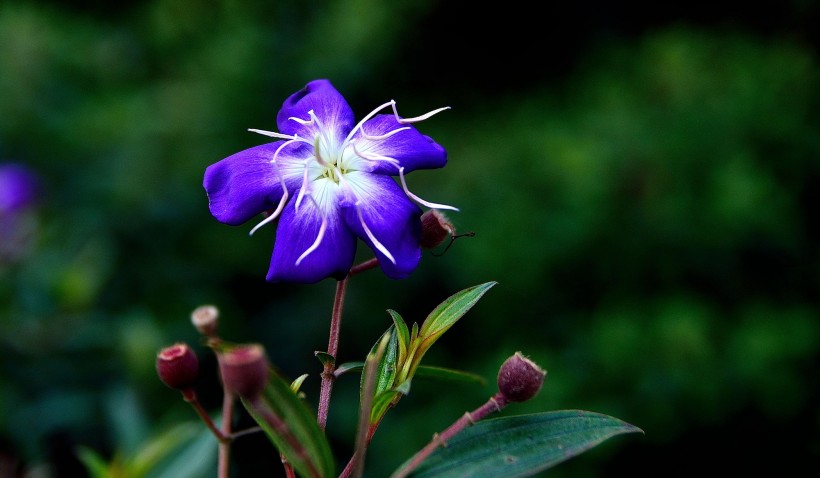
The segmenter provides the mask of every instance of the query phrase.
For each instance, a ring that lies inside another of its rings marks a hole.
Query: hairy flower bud
[[[251,399],[257,397],[263,390],[268,381],[269,373],[269,364],[263,346],[256,344],[249,344],[236,347],[221,353],[218,357],[223,384],[226,390],[236,395]]]
[[[198,358],[193,351],[187,344],[182,343],[178,343],[171,346],[164,348],[158,353],[156,361],[156,367],[159,378],[169,387],[177,390],[184,391],[191,388],[194,384],[198,376],[199,368]]]
[[[500,368],[497,380],[500,393],[511,402],[521,402],[526,401],[534,397],[540,390],[543,384],[547,372],[519,352],[517,352],[505,361]]]
[[[218,324],[219,312],[215,306],[211,305],[203,305],[196,308],[191,315],[191,320],[196,329],[203,335],[211,337],[215,336]]]
[[[431,209],[423,213],[421,217],[421,223],[422,225],[420,243],[421,247],[431,249],[436,247],[444,242],[448,237],[452,237],[455,230],[453,226],[442,212],[435,209]]]

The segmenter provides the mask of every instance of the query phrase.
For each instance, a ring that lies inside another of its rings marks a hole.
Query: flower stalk
[[[510,403],[504,395],[499,392],[482,405],[471,412],[467,412],[446,429],[440,433],[434,434],[433,438],[427,445],[414,455],[408,463],[391,476],[391,478],[403,478],[407,476],[435,451],[440,447],[447,447],[447,442],[467,427],[481,420],[490,414],[495,412],[500,411]]]
[[[330,357],[324,361],[324,368],[321,376],[322,378],[320,393],[319,405],[317,415],[317,422],[323,431],[326,427],[332,390],[335,377],[336,358],[338,351],[341,322],[347,288],[348,278],[347,277],[337,282],[337,284],[332,311],[327,354]]]

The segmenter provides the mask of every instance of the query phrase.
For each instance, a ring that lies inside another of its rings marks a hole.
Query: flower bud
[[[201,334],[211,337],[215,336],[218,324],[219,312],[217,308],[212,305],[203,305],[198,307],[192,312],[191,317],[192,323]]]
[[[223,384],[227,391],[239,396],[251,399],[255,398],[262,392],[268,381],[269,375],[269,365],[263,346],[256,344],[249,344],[235,347],[218,355]]]
[[[421,223],[422,225],[420,243],[421,247],[431,249],[436,247],[444,242],[448,237],[452,237],[455,230],[453,226],[448,220],[444,214],[437,210],[432,209],[423,213],[421,217]]]
[[[543,384],[547,372],[519,352],[517,352],[505,361],[500,368],[497,380],[500,393],[511,402],[521,402],[526,401],[534,397],[540,390]]]
[[[189,389],[193,386],[198,376],[199,367],[198,358],[188,345],[183,343],[178,343],[163,349],[158,353],[156,361],[156,368],[159,377],[168,387],[182,391]]]

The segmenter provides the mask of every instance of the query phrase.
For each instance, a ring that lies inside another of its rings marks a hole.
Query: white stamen
[[[323,159],[320,153],[321,140],[318,134],[314,140],[314,145],[313,143],[314,151],[314,155],[317,161],[320,165],[324,167],[328,167],[329,163]]]
[[[278,147],[273,156],[273,159],[270,161],[274,166],[282,188],[283,194],[276,209],[266,218],[249,231],[249,236],[252,236],[258,229],[276,219],[283,209],[289,197],[289,193],[287,189],[278,163],[276,160],[279,154],[283,148],[298,140],[294,139],[284,143]]]
[[[391,101],[383,104],[373,110],[360,121],[350,132],[345,139],[345,143],[349,142],[350,140],[357,131],[360,130],[363,124],[377,113],[387,107],[393,105],[395,109],[395,101],[391,100]]]
[[[304,162],[304,169],[303,180],[302,185],[297,196],[295,206],[295,210],[298,211],[300,205],[303,198],[305,194],[309,193],[309,180],[308,182],[309,164],[310,160],[309,159]]]
[[[382,161],[387,162],[399,168],[400,163],[397,159],[377,154],[378,153],[363,152],[358,150],[355,145],[353,141],[349,144],[351,145],[355,154],[360,157],[367,160],[376,161]]]
[[[260,228],[276,219],[284,204],[283,200],[287,200],[287,191],[283,196],[279,206],[275,212],[264,219],[254,227],[253,227],[249,233],[249,236],[251,236]]]
[[[420,116],[412,118],[400,118],[394,101],[392,106],[395,118],[401,124],[405,124],[417,122],[425,120],[442,111],[450,109],[450,107],[443,107],[432,111]]]
[[[359,206],[361,202],[357,199],[354,204],[360,222],[367,236],[372,242],[375,248],[382,252],[394,265],[396,262],[392,255],[386,247],[378,241],[365,222],[361,210]],[[352,188],[343,175],[339,175],[340,181],[342,187],[355,197],[355,193]]]
[[[404,175],[404,167],[399,167],[399,174],[402,186],[404,191],[407,196],[419,203],[429,208],[434,209],[444,209],[456,211],[459,211],[459,209],[455,207],[447,205],[428,202],[420,198],[414,194],[410,192],[407,186],[406,181]]]
[[[368,135],[364,130],[362,126],[361,130],[362,136],[366,139],[374,141],[382,140],[392,136],[397,133],[402,131],[411,129],[409,126],[407,127],[402,127],[388,132],[382,135],[378,135],[374,136]]]
[[[327,220],[322,213],[322,223],[316,239],[312,245],[308,249],[304,251],[296,261],[294,266],[299,266],[302,260],[317,249],[322,241],[327,227]],[[317,210],[321,213],[321,211],[318,204],[312,196],[308,196],[313,203]]]
[[[376,248],[381,252],[395,265],[396,261],[386,247],[379,242],[375,237],[368,227],[363,218],[360,206],[358,200],[355,205],[360,222],[366,234]]]
[[[302,140],[296,135],[288,135],[264,130],[249,128],[248,131],[260,134],[266,136],[278,138],[283,139],[294,140],[298,140],[296,139]]]
[[[302,119],[297,117],[289,117],[288,119],[296,122],[302,125],[307,126],[312,125],[313,123],[313,119],[307,120]]]

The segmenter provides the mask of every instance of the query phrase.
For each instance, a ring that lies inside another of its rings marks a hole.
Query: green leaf
[[[454,478],[468,476],[475,478],[494,478],[502,476],[506,478],[531,476],[580,454],[619,434],[632,433],[644,433],[641,429],[611,416],[580,410],[563,410],[535,414],[485,420],[459,433],[448,442],[447,447],[439,449],[427,458],[410,476],[417,478]]]
[[[293,381],[290,386],[291,390],[292,390],[296,393],[298,393],[300,388],[304,381],[308,376],[308,374],[303,374]]]
[[[346,373],[356,371],[361,371],[364,366],[364,362],[346,362],[338,367],[334,372],[334,376],[338,377]]]
[[[195,422],[200,429],[199,433],[184,444],[149,473],[145,478],[196,478],[210,475],[217,466],[217,456],[218,442],[210,430],[199,422]]]
[[[242,397],[242,403],[251,415],[265,432],[276,447],[285,457],[300,476],[325,478],[333,475],[335,471],[334,459],[328,442],[324,434],[317,424],[316,418],[301,399],[291,390],[289,383],[272,370],[269,381],[262,395],[253,403]]]
[[[177,425],[150,439],[142,446],[136,454],[127,461],[127,468],[132,476],[138,477],[143,476],[153,469],[162,460],[173,453],[177,452],[179,448],[186,444],[203,429],[201,422],[186,422]],[[216,444],[216,438],[212,439]]]
[[[374,347],[367,356],[363,370],[360,385],[360,396],[359,415],[354,452],[350,465],[353,476],[360,478],[368,444],[368,438],[371,428],[371,414],[374,396],[377,392],[378,382],[384,379],[384,363],[383,359],[392,343],[393,355],[395,356],[396,344],[396,334],[392,332],[392,328],[382,335],[381,339]],[[383,388],[388,388],[392,383],[396,368],[391,364],[387,385]]]
[[[78,457],[82,462],[92,478],[109,478],[111,474],[108,464],[103,457],[94,450],[87,447],[81,446],[76,449]]]
[[[437,338],[453,325],[457,321],[468,311],[472,308],[479,299],[492,287],[498,283],[494,281],[493,281],[468,288],[454,294],[445,300],[430,313],[423,323],[419,334],[425,342],[430,337]]]
[[[316,351],[314,354],[319,360],[324,367],[328,364],[335,365],[335,357],[326,352]]]
[[[498,282],[493,281],[468,288],[454,294],[437,306],[427,317],[417,335],[417,324],[414,323],[412,336],[407,359],[401,365],[398,380],[411,380],[424,355],[438,338],[460,319],[466,312],[470,310],[481,297]]]
[[[371,408],[370,423],[373,424],[379,423],[380,421],[389,409],[392,403],[402,395],[402,393],[396,390],[388,390],[376,395],[373,399]]]
[[[388,310],[388,312],[391,316],[398,336],[399,353],[397,363],[400,364],[405,360],[410,343],[411,338],[410,333],[404,320],[395,310]]]
[[[398,338],[395,325],[391,325],[388,329],[373,346],[370,351],[367,357],[380,357],[377,364],[375,388],[374,389],[374,396],[392,388],[397,371],[398,351]],[[378,352],[384,340],[389,340],[384,347],[383,352]],[[360,389],[364,388],[360,382]]]
[[[434,366],[419,366],[416,371],[416,377],[423,378],[430,378],[454,381],[476,383],[482,385],[486,384],[485,378],[479,375],[469,372]]]

